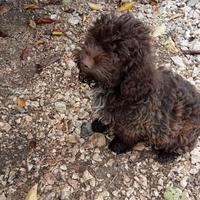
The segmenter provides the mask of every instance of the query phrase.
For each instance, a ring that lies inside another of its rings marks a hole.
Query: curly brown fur
[[[94,88],[94,107],[104,123],[111,125],[118,140],[117,145],[113,147],[113,142],[111,149],[119,148],[119,140],[123,144],[127,145],[128,149],[138,142],[145,140],[156,149],[171,153],[182,153],[192,149],[200,133],[200,95],[191,84],[180,76],[162,68],[156,69],[154,66],[149,33],[149,29],[145,25],[128,14],[125,14],[119,17],[112,15],[102,15],[89,30],[82,48],[76,55],[78,65],[80,72],[79,76],[81,81],[87,83]]]

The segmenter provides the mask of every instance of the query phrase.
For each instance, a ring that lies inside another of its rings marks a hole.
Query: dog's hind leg
[[[122,142],[118,136],[115,136],[114,138],[110,143],[108,148],[112,151],[116,153],[116,154],[120,154],[127,153],[125,152],[131,151],[131,150],[133,146],[131,145],[126,144]]]

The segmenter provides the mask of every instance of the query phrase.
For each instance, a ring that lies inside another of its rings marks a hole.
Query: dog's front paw
[[[119,139],[115,137],[110,143],[108,147],[110,150],[117,154],[122,154],[127,152],[131,150],[131,148],[125,144],[119,141]]]
[[[99,119],[95,119],[92,123],[91,125],[93,133],[94,132],[104,133],[109,129],[108,125],[103,124]]]

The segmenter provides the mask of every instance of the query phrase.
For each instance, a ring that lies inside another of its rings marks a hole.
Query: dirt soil
[[[118,156],[110,152],[107,147],[110,138],[106,136],[106,145],[104,136],[97,138],[103,140],[102,147],[87,148],[88,139],[80,139],[80,128],[83,122],[91,120],[92,114],[90,103],[90,89],[86,86],[79,83],[77,77],[78,71],[73,60],[74,49],[79,46],[89,25],[102,11],[91,11],[86,1],[78,0],[71,1],[47,0],[39,1],[39,9],[23,9],[26,0],[14,1],[0,1],[0,200],[18,200],[25,199],[26,194],[34,184],[38,182],[38,200],[91,200],[95,199],[126,200],[162,200],[165,187],[170,186],[178,188],[187,195],[189,200],[200,200],[200,164],[192,162],[190,153],[181,156],[172,162],[161,164],[154,160],[155,156],[151,149],[140,143],[132,152]],[[157,64],[176,70],[170,59],[172,55],[162,45],[165,38],[161,38],[153,42],[157,58]],[[29,26],[30,20],[36,20],[47,16],[53,19],[52,23]],[[104,13],[116,9],[118,1],[101,1],[105,7]],[[52,30],[62,31],[62,36],[52,36]],[[146,4],[141,1],[137,1],[136,11]],[[149,25],[154,26],[154,20]]]

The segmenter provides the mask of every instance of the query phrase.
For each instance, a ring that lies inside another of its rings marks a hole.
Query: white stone
[[[87,169],[85,172],[84,170],[83,176],[83,180],[86,181],[93,179],[93,177],[89,172]]]
[[[192,164],[200,163],[200,147],[195,148],[192,152],[191,150],[191,160]]]
[[[8,123],[4,122],[0,122],[0,130],[7,132],[11,129],[11,127]]]
[[[68,170],[67,169],[67,166],[63,164],[63,165],[60,166],[60,169],[64,171]]]
[[[200,40],[195,40],[191,43],[190,48],[191,50],[196,51],[200,51]]]
[[[176,65],[183,68],[186,67],[186,66],[183,61],[181,57],[177,56],[173,56],[175,57],[171,57],[171,58],[175,65]]]
[[[58,112],[63,113],[66,111],[66,103],[64,102],[56,102],[55,104],[55,108]]]
[[[187,176],[185,177],[180,181],[180,185],[184,188],[188,185],[187,184],[188,177]]]
[[[99,154],[95,153],[92,158],[94,161],[101,162],[102,160]]]

